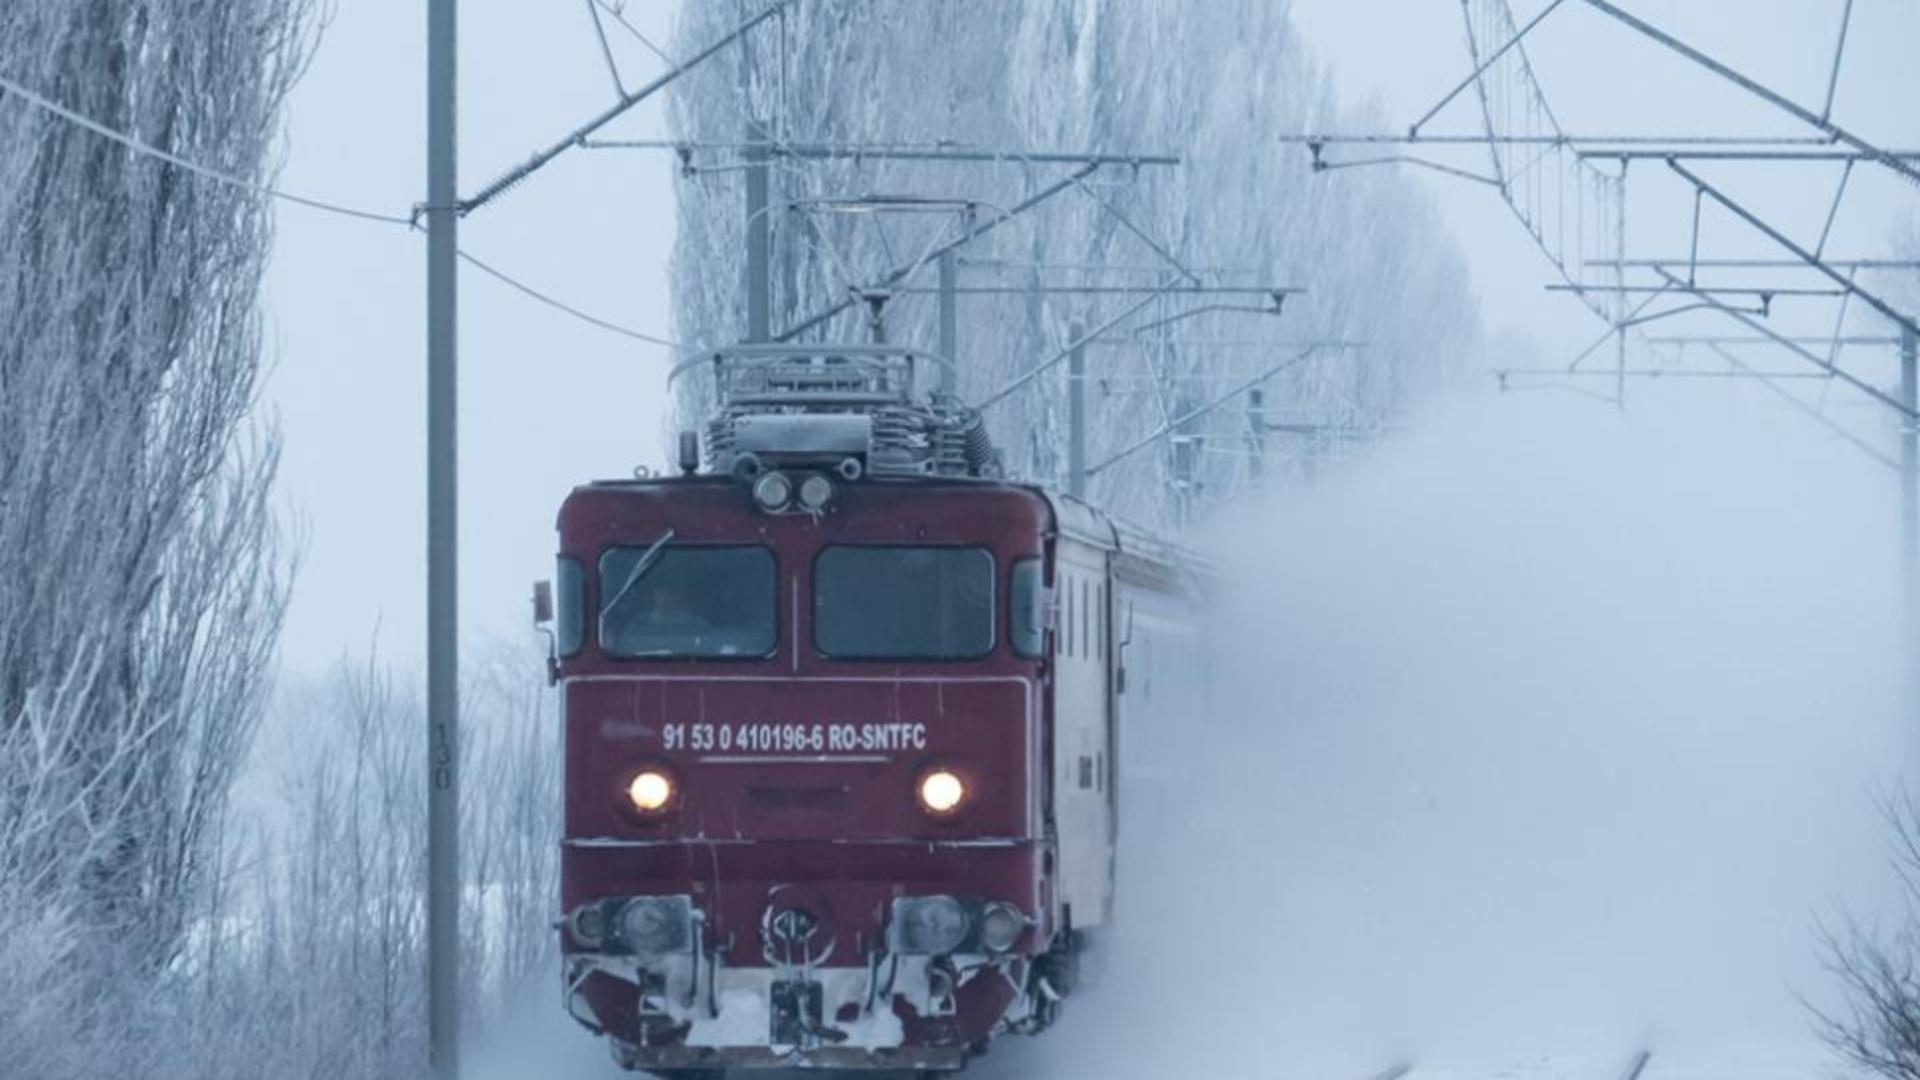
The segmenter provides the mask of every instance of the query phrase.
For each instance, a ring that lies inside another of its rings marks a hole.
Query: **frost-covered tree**
[[[417,673],[396,673],[370,658],[342,662],[328,678],[283,688],[262,745],[261,825],[236,831],[221,892],[206,909],[175,978],[173,1061],[182,1076],[213,1080],[293,1075],[402,1080],[421,1075],[426,1053],[426,1009],[420,986],[426,949],[424,887],[427,794],[418,780],[421,703]],[[527,1025],[526,1009],[541,1009],[561,1027],[552,989],[559,970],[556,912],[560,821],[560,735],[538,653],[519,640],[468,651],[462,693],[462,770],[473,796],[462,802],[463,994],[474,1030],[493,1031]]]
[[[1886,803],[1884,813],[1892,843],[1892,861],[1901,886],[1901,908],[1887,924],[1865,923],[1849,918],[1841,929],[1821,928],[1818,938],[1825,965],[1838,984],[1843,998],[1840,1009],[1813,1011],[1815,1030],[1844,1062],[1863,1073],[1892,1080],[1920,1080],[1920,805],[1904,792]]]
[[[125,1003],[107,991],[141,988],[176,958],[209,869],[225,795],[259,713],[281,615],[286,576],[268,501],[278,448],[272,429],[250,422],[263,355],[257,300],[271,217],[262,197],[149,158],[0,91],[0,1043],[10,1054],[32,1042],[83,1048],[85,1028],[126,1029]],[[271,175],[278,110],[307,50],[308,0],[10,0],[0,6],[0,72],[71,110],[184,158],[251,181]],[[44,1007],[56,1023],[21,1020]]]
[[[965,249],[964,285],[1294,284],[1310,288],[1278,318],[1238,311],[1204,313],[1137,335],[1122,328],[1089,352],[1092,463],[1288,357],[1292,340],[1364,342],[1364,351],[1320,351],[1267,383],[1265,407],[1302,427],[1332,422],[1373,425],[1449,379],[1476,344],[1479,318],[1460,257],[1415,186],[1392,170],[1314,176],[1301,149],[1273,136],[1352,124],[1275,0],[1222,0],[1199,7],[1181,0],[984,0],[967,3],[901,3],[896,0],[805,0],[674,86],[671,117],[679,139],[737,143],[756,121],[785,143],[952,143],[984,149],[1069,149],[1182,155],[1179,169],[1105,170]],[[990,165],[860,161],[812,162],[776,155],[774,313],[776,331],[867,286],[956,228],[951,218],[801,214],[783,208],[796,199],[874,193],[977,199],[980,222],[1062,177],[1069,169],[1014,160]],[[723,166],[682,179],[674,283],[678,337],[707,347],[731,343],[744,333],[742,174],[710,152],[693,159]],[[961,301],[961,394],[976,401],[1123,307],[1124,300],[1033,293]],[[1056,483],[1064,478],[1066,386],[1062,369],[995,409],[988,418],[1013,474]],[[1246,406],[1240,401],[1187,425],[1202,506],[1241,489],[1253,476]],[[1163,440],[1094,479],[1095,500],[1147,522],[1170,522],[1174,441]],[[935,300],[916,293],[887,303],[888,338],[935,347]],[[718,37],[748,12],[743,4],[689,4],[678,31],[681,56]],[[1173,318],[1208,302],[1170,297],[1141,312],[1133,327]],[[867,332],[856,310],[812,337],[863,340]],[[1274,458],[1302,443],[1275,435]],[[930,266],[908,284],[932,285]]]

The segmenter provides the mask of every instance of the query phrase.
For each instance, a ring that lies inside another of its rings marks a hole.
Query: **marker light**
[[[944,815],[954,812],[965,800],[967,793],[966,785],[955,773],[943,768],[930,771],[921,777],[918,787],[918,796],[923,808],[931,814]]]
[[[833,497],[834,489],[832,482],[822,475],[814,474],[806,477],[799,486],[798,494],[801,505],[810,511],[818,512],[826,507]]]
[[[598,947],[604,940],[609,926],[606,911],[600,903],[594,902],[576,909],[571,918],[571,932],[576,941],[588,947]]]
[[[669,806],[674,794],[674,783],[665,773],[654,769],[647,769],[638,773],[628,784],[626,794],[633,807],[643,813],[657,813]]]
[[[793,485],[790,479],[783,473],[775,471],[762,474],[753,484],[752,493],[755,501],[764,511],[773,512],[784,509],[793,495]]]

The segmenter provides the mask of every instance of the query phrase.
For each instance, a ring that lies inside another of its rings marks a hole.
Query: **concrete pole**
[[[1627,295],[1625,291],[1627,164],[1623,159],[1618,184],[1619,197],[1614,240],[1615,253],[1614,264],[1616,312],[1616,407],[1624,411],[1627,363],[1626,320],[1628,316]]]
[[[941,369],[940,386],[943,391],[952,393],[959,363],[957,329],[957,262],[955,253],[950,250],[941,254],[937,261],[939,300],[939,353],[954,367]]]
[[[1192,521],[1195,507],[1196,460],[1198,445],[1198,437],[1182,433],[1176,433],[1170,438],[1174,461],[1174,484],[1176,499],[1176,522],[1179,528],[1186,528]]]
[[[770,261],[771,249],[769,212],[769,152],[764,128],[756,121],[747,124],[747,143],[745,181],[746,195],[745,199],[747,256],[746,260],[747,340],[753,344],[771,341],[770,314]]]
[[[429,1066],[433,1080],[457,1080],[459,1023],[459,743],[457,575],[457,317],[456,30],[457,0],[428,0],[427,247],[427,693],[429,812],[427,909]]]
[[[1253,485],[1258,486],[1264,478],[1265,427],[1264,390],[1257,387],[1247,393],[1248,413],[1248,432],[1250,455],[1249,475]]]
[[[1616,328],[1616,371],[1615,375],[1616,393],[1616,406],[1620,411],[1625,411],[1626,361],[1626,329],[1624,323],[1617,323]]]
[[[1900,400],[1910,414],[1902,418],[1901,433],[1902,468],[1901,475],[1901,563],[1904,603],[1910,701],[1920,705],[1920,487],[1920,427],[1911,415],[1920,401],[1920,375],[1916,371],[1916,354],[1920,349],[1920,340],[1911,328],[1902,328],[1900,359]]]
[[[1068,470],[1068,494],[1085,499],[1087,486],[1086,393],[1085,354],[1083,345],[1070,351],[1068,361],[1069,421]],[[1069,326],[1069,340],[1077,342],[1084,337],[1084,329],[1080,323],[1076,322]]]

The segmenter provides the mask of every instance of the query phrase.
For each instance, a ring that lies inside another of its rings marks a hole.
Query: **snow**
[[[723,989],[718,996],[719,1016],[712,1018],[696,1015],[687,1037],[688,1045],[717,1047],[762,1045],[767,1040],[771,1022],[767,996],[762,988]]]
[[[735,969],[721,970],[717,1017],[707,1017],[702,1009],[689,1014],[693,1024],[686,1039],[690,1045],[717,1047],[765,1045],[770,1032],[769,989],[779,973],[766,969]],[[885,1001],[870,1014],[862,1014],[851,1022],[836,1020],[845,1005],[863,1006],[867,998],[868,972],[863,968],[814,968],[810,975],[822,986],[822,1014],[826,1023],[848,1036],[842,1046],[873,1049],[899,1046],[905,1037],[902,1025]],[[904,967],[896,982],[896,990],[905,994],[914,983],[915,975]]]

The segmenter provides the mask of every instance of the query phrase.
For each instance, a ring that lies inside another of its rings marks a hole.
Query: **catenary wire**
[[[33,106],[138,153],[176,166],[208,179],[258,194],[334,214],[406,227],[413,225],[410,218],[361,209],[299,195],[210,168],[148,144],[65,107],[4,76],[0,76],[0,88]]]
[[[603,330],[633,339],[671,349],[685,351],[691,348],[684,344],[617,324],[580,310],[511,276],[462,249],[457,252],[460,259],[530,298]]]
[[[0,74],[0,90],[62,120],[122,146],[136,154],[167,163],[214,182],[322,212],[418,231],[416,221],[411,217],[388,214],[305,196],[214,169],[154,146],[65,107],[7,77]],[[674,341],[617,324],[586,312],[532,286],[461,249],[458,256],[477,269],[530,298],[591,325],[628,338],[682,351],[687,347]]]

